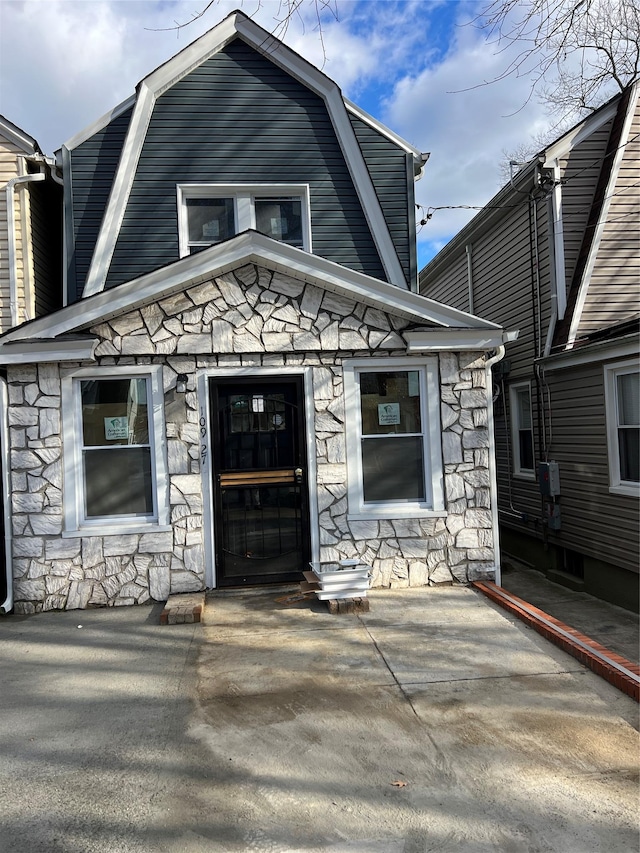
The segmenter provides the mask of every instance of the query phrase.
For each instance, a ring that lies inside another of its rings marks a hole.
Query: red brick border
[[[548,640],[558,646],[637,702],[640,702],[640,667],[601,645],[580,632],[568,626],[531,604],[508,592],[491,581],[476,581],[471,584],[490,599],[520,619]]]

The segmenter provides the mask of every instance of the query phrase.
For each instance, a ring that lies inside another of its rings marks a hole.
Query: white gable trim
[[[545,161],[543,168],[552,168],[554,160],[566,157],[570,151],[594,133],[607,122],[614,118],[618,109],[619,99],[617,98],[592,116],[589,117],[569,131],[544,151]]]
[[[572,348],[578,335],[580,325],[594,268],[608,216],[611,199],[616,187],[621,164],[623,159],[638,101],[640,83],[636,83],[631,91],[626,115],[618,147],[615,155],[600,214],[581,281],[568,335],[567,348]]]
[[[17,147],[21,149],[26,155],[34,155],[40,150],[36,140],[7,119],[0,117],[0,134]]]
[[[23,325],[7,333],[0,341],[0,348],[12,342],[40,338],[49,338],[88,327],[109,317],[125,313],[143,304],[218,276],[249,263],[254,263],[317,285],[324,289],[419,323],[434,323],[447,328],[476,329],[500,335],[502,331],[500,326],[358,272],[349,270],[338,264],[275,240],[253,231],[248,231],[222,243],[181,259],[166,267],[77,302],[50,315]]]
[[[357,105],[345,97],[344,102],[347,111],[351,113],[410,154],[417,158],[422,158],[422,152],[376,119]]]
[[[112,121],[123,113],[129,108],[134,105],[136,98],[135,93],[84,129],[76,134],[63,144],[62,148],[65,148],[70,151],[77,147],[105,128]]]
[[[90,296],[103,290],[153,110],[157,97],[224,47],[236,35],[323,98],[333,125],[382,263],[390,282],[402,288],[408,287],[378,199],[348,116],[340,90],[334,82],[241,13],[236,12],[153,72],[140,83],[136,103],[91,263],[83,295]]]

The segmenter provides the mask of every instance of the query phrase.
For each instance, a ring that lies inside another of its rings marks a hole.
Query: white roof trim
[[[10,343],[40,337],[49,338],[92,326],[108,317],[125,313],[141,305],[200,282],[208,280],[249,263],[254,263],[302,280],[415,322],[438,324],[448,329],[473,328],[487,332],[501,334],[500,326],[358,272],[349,270],[338,264],[252,231],[247,231],[225,242],[179,260],[166,267],[79,301],[48,316],[33,321],[8,332],[0,340],[0,349]]]
[[[413,353],[435,351],[491,350],[506,343],[508,334],[499,329],[495,331],[491,331],[475,329],[428,329],[430,330],[403,331],[403,336],[407,342],[407,353]]]
[[[136,99],[136,95],[134,94],[105,114],[90,125],[76,134],[63,144],[64,149],[72,150],[80,145],[102,130],[112,121],[123,113],[129,108],[135,104]]]
[[[612,196],[615,190],[621,166],[638,102],[640,83],[635,83],[631,92],[626,115],[617,150],[614,159],[597,225],[594,234],[579,289],[575,307],[571,321],[567,343],[568,348],[573,347],[578,334],[590,283],[607,219]]]
[[[26,155],[33,155],[39,152],[39,146],[36,140],[24,131],[4,117],[0,117],[0,133],[11,142],[22,150]]]
[[[222,22],[157,69],[140,83],[136,103],[91,263],[84,291],[85,296],[93,295],[103,290],[156,98],[192,70],[223,48],[236,35],[324,99],[325,103],[386,274],[393,284],[403,288],[408,286],[378,199],[348,116],[343,98],[337,85],[317,69],[241,13],[234,12]]]
[[[98,339],[89,339],[85,341],[48,341],[27,341],[0,346],[0,364],[8,365],[15,364],[38,363],[50,361],[70,361],[74,362],[94,360],[94,351],[99,342]]]
[[[351,113],[396,144],[407,152],[418,158],[422,158],[422,152],[372,116],[347,98],[343,98],[347,111]]]
[[[640,344],[636,333],[629,336],[590,344],[585,344],[577,348],[557,353],[539,360],[540,364],[545,372],[574,367],[586,364],[632,356],[638,357],[640,353]]]
[[[552,168],[554,159],[563,159],[575,147],[586,139],[614,117],[618,108],[619,99],[616,99],[573,128],[543,151],[546,158],[543,168]]]

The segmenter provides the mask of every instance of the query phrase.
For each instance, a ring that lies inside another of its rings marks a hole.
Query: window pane
[[[394,437],[362,440],[362,461],[364,498],[365,502],[403,500],[425,500],[423,445],[422,437]]]
[[[81,382],[82,419],[83,423],[83,446],[106,446],[140,444],[149,444],[147,401],[147,387],[145,378],[134,379],[88,380]]]
[[[619,425],[630,425],[634,426],[640,424],[640,372],[621,374],[617,376],[618,420]]]
[[[534,470],[533,449],[532,431],[528,430],[519,432],[519,447],[520,469],[527,470]]]
[[[420,408],[420,394],[419,371],[396,371],[394,372],[364,372],[360,374],[360,386],[362,425],[362,436],[371,435],[407,433],[420,433],[422,430]]]
[[[301,200],[297,199],[283,198],[279,199],[255,198],[254,203],[255,207],[256,227],[258,231],[277,240],[302,248],[303,246]]]
[[[118,515],[153,515],[151,463],[150,448],[125,447],[114,449],[85,450],[83,456],[84,460],[86,517],[91,518]]]
[[[529,388],[524,388],[516,390],[518,426],[520,430],[529,430],[532,428],[531,417],[531,413],[530,392]]]
[[[618,430],[620,465],[620,476],[622,481],[633,482],[640,482],[640,429],[631,428]]]
[[[205,198],[187,198],[186,202],[188,225],[188,238],[189,242],[213,244],[234,236],[235,230],[234,202],[232,198],[209,199]]]

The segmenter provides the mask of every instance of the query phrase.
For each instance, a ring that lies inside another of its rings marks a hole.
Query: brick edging
[[[568,626],[538,608],[489,581],[476,581],[471,584],[490,599],[520,619],[548,640],[558,646],[637,702],[640,701],[640,667],[601,645],[575,629]]]

